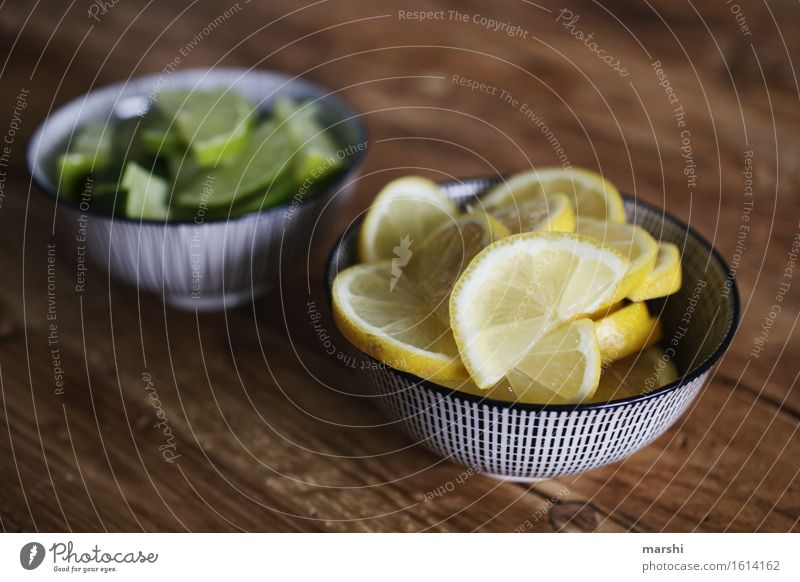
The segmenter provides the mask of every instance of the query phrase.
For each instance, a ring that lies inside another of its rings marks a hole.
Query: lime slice
[[[149,220],[165,220],[168,215],[168,201],[169,187],[166,181],[153,174],[134,162],[127,162],[121,183],[121,188],[127,191],[127,198],[125,210],[125,216],[135,219],[139,218]]]
[[[307,180],[317,181],[339,167],[341,162],[337,155],[337,146],[327,131],[316,119],[318,111],[317,107],[312,103],[299,105],[286,98],[277,100],[273,110],[276,119],[283,123],[295,152],[293,159],[293,170],[296,180],[301,184]]]
[[[185,152],[186,148],[176,130],[175,126],[170,124],[155,108],[147,112],[140,131],[139,136],[143,150],[152,155],[159,156],[178,157],[182,157]]]
[[[107,165],[111,157],[111,130],[104,122],[88,123],[81,129],[70,145],[69,151],[58,158],[59,192],[70,193],[79,179],[83,178],[91,172],[99,170]]]
[[[237,154],[244,148],[256,117],[255,111],[251,103],[240,94],[226,88],[208,91],[176,90],[164,92],[159,95],[156,104],[161,114],[165,119],[173,121],[177,134],[183,143],[188,145],[198,163],[203,167],[213,166],[226,159]]]
[[[250,135],[242,150],[226,165],[201,171],[193,175],[186,185],[176,189],[176,203],[182,206],[195,208],[204,203],[210,209],[227,207],[236,202],[243,201],[253,194],[266,191],[274,181],[288,169],[288,160],[291,154],[288,136],[271,121],[266,121],[257,126]]]
[[[265,210],[284,203],[288,201],[297,190],[295,183],[288,175],[284,174],[277,179],[267,188],[266,192],[259,192],[238,203],[230,213],[238,215]]]

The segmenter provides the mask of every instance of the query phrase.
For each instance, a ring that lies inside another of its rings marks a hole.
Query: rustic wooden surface
[[[290,2],[138,2],[123,0],[91,19],[85,3],[37,2],[0,2],[0,133],[6,134],[20,90],[28,90],[0,199],[0,396],[0,525],[4,531],[101,530],[432,531],[622,531],[783,531],[800,529],[800,440],[798,436],[800,348],[797,329],[800,282],[798,269],[759,357],[752,357],[753,342],[770,313],[800,227],[800,112],[797,74],[799,5],[789,0],[767,4],[742,0],[737,10],[725,2],[570,2],[576,25],[629,71],[623,78],[557,21],[560,5],[511,0],[493,3],[323,0],[307,6]],[[320,270],[335,233],[314,242],[308,273],[301,264],[289,272],[283,287],[251,306],[221,314],[197,316],[168,309],[92,269],[82,296],[72,291],[75,261],[57,248],[55,288],[58,342],[65,379],[63,394],[56,394],[50,348],[47,294],[52,205],[31,186],[24,164],[25,140],[48,111],[95,86],[162,69],[182,53],[180,67],[230,65],[282,69],[338,89],[363,115],[371,133],[369,157],[357,190],[332,229],[339,232],[389,178],[414,171],[439,179],[517,170],[533,164],[559,163],[551,143],[517,108],[498,97],[503,88],[541,114],[573,164],[599,168],[623,189],[671,210],[712,240],[728,259],[735,255],[740,224],[750,225],[737,271],[745,317],[732,347],[692,409],[662,438],[627,460],[580,476],[528,485],[502,483],[464,470],[414,445],[355,390],[348,370],[323,352],[305,311],[308,300],[325,309]],[[687,189],[680,129],[651,62],[660,61],[684,110],[697,172],[697,187]],[[176,440],[177,462],[166,463],[157,449],[163,441],[142,373],[149,373]],[[399,10],[459,10],[470,19],[416,22],[400,18]],[[521,26],[527,39],[486,29],[470,20],[475,13]],[[744,224],[745,152],[753,150],[753,217]],[[454,85],[453,74],[499,87],[495,95]],[[202,30],[228,8],[235,12],[207,34]],[[427,492],[453,489],[426,502]]]

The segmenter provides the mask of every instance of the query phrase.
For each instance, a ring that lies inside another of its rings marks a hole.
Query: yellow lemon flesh
[[[568,197],[578,218],[590,218],[622,223],[626,219],[623,202],[619,192],[613,184],[595,172],[580,168],[545,167],[516,174],[491,189],[481,198],[482,202],[490,211],[495,208],[522,204],[525,200],[560,193]]]
[[[417,288],[408,277],[393,278],[391,260],[352,266],[339,273],[333,284],[332,293],[334,319],[342,334],[359,349],[390,366],[436,382],[463,381],[469,377],[459,357],[458,350],[448,326],[444,325],[428,306]]]
[[[633,303],[612,313],[596,322],[596,332],[598,339],[603,365],[622,359],[639,351],[659,341],[662,337],[662,329],[659,318],[650,316],[645,303]]]
[[[544,335],[560,324],[593,312],[612,300],[629,267],[628,261],[617,251],[590,238],[566,233],[525,233],[504,238],[480,252],[457,281],[450,298],[450,323],[463,361],[475,383],[481,388],[489,388],[506,376]]]
[[[643,280],[641,284],[635,288],[627,295],[632,301],[642,301],[670,295],[678,291],[682,283],[682,272],[680,252],[676,245],[663,241],[658,244],[658,249],[654,268]]]
[[[359,236],[359,257],[362,262],[371,262],[395,258],[405,249],[421,243],[424,238],[441,225],[452,220],[458,212],[455,203],[444,194],[434,182],[424,178],[411,176],[395,180],[386,185],[376,198],[366,214]]]
[[[659,346],[651,346],[639,353],[613,363],[603,370],[598,388],[589,401],[593,403],[604,402],[630,397],[651,392],[675,381],[679,378],[679,373],[674,363]]]
[[[583,235],[594,237],[603,243],[616,249],[630,261],[631,266],[614,298],[615,302],[625,298],[634,289],[640,286],[655,265],[658,248],[658,244],[650,234],[639,226],[628,224],[620,224],[588,219],[580,219],[577,225],[577,232]]]

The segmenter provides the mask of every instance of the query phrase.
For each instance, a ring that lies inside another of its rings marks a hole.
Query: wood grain
[[[556,20],[562,5],[505,0],[496,3],[329,0],[306,6],[287,1],[241,2],[118,2],[95,22],[80,5],[65,13],[63,3],[6,3],[1,7],[0,133],[5,131],[21,89],[30,93],[13,146],[0,208],[0,382],[0,523],[4,531],[239,531],[798,531],[800,514],[798,422],[800,418],[798,315],[800,287],[796,274],[760,355],[752,356],[754,342],[775,302],[792,243],[800,233],[797,58],[800,39],[790,28],[800,15],[795,2],[740,3],[751,33],[745,35],[726,3],[573,2],[567,8],[580,18],[576,25],[623,62],[630,75],[620,77]],[[530,106],[545,122],[573,164],[597,168],[626,191],[664,207],[691,224],[736,263],[744,316],[735,341],[692,409],[661,439],[623,462],[579,476],[524,486],[472,474],[414,444],[381,416],[344,365],[324,353],[306,314],[307,301],[315,301],[337,342],[321,285],[322,264],[335,235],[366,207],[385,181],[414,171],[437,179],[507,172],[559,161],[551,141],[516,107],[497,96],[503,90]],[[82,296],[72,291],[76,263],[59,241],[55,260],[58,345],[65,376],[63,394],[56,394],[49,343],[47,245],[53,243],[53,206],[32,187],[24,165],[25,140],[48,111],[96,86],[163,69],[179,55],[181,68],[222,65],[281,69],[335,88],[361,112],[370,132],[370,153],[355,195],[337,214],[334,230],[314,242],[309,264],[288,269],[284,285],[255,304],[223,314],[197,315],[166,309],[155,299],[115,283],[94,267]],[[688,188],[674,110],[651,65],[659,60],[686,114],[698,184]],[[142,374],[148,373],[175,438],[176,462],[165,462],[158,447],[165,443]],[[458,10],[469,18],[419,22],[402,19],[399,10]],[[745,151],[753,151],[754,205],[747,221],[743,219]],[[525,39],[486,29],[471,20],[475,14],[518,25],[528,33]],[[454,74],[498,88],[494,95],[457,85]],[[237,12],[197,42],[207,24],[235,5]],[[743,244],[736,238],[742,224],[750,227]]]

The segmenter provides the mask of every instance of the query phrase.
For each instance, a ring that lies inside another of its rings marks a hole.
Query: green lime
[[[231,212],[232,216],[265,210],[284,203],[290,199],[297,190],[294,180],[286,172],[266,188],[266,192],[258,192],[245,199],[241,203],[237,203]]]
[[[184,144],[188,145],[199,165],[206,167],[213,166],[240,152],[246,143],[256,117],[253,106],[245,97],[228,89],[206,90],[174,90],[161,93],[155,103],[163,119],[173,120],[176,134]]]
[[[276,101],[273,112],[277,120],[284,124],[295,153],[292,160],[293,172],[298,183],[313,182],[320,180],[341,165],[341,161],[338,156],[336,145],[329,133],[317,120],[317,109],[313,103],[297,104],[286,98],[281,98]]]
[[[291,149],[287,134],[271,121],[266,121],[259,124],[251,133],[242,150],[225,165],[207,169],[196,174],[186,184],[175,192],[176,203],[182,206],[195,208],[202,204],[211,209],[229,206],[259,192],[263,192],[280,176],[287,170]]]
[[[134,162],[127,162],[120,186],[127,191],[125,216],[136,219],[163,220],[168,217],[168,204],[169,186],[165,180],[153,174]]]
[[[74,138],[67,153],[60,155],[58,161],[59,191],[71,193],[79,180],[86,177],[90,173],[106,166],[111,159],[111,130],[104,122],[88,123]]]

